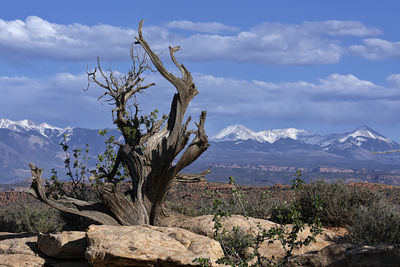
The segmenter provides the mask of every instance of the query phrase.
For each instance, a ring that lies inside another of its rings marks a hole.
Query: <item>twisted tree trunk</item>
[[[181,73],[181,79],[167,71],[157,54],[153,52],[149,45],[142,36],[142,22],[141,20],[135,43],[141,46],[159,73],[175,87],[177,91],[172,100],[169,115],[153,123],[145,133],[141,133],[137,105],[134,117],[129,116],[126,108],[128,100],[137,93],[155,84],[142,85],[144,78],[139,76],[149,68],[144,58],[140,61],[138,56],[131,56],[134,61],[134,67],[124,79],[116,79],[112,73],[108,76],[104,75],[99,62],[98,69],[106,83],[100,83],[96,77],[97,70],[88,74],[88,78],[105,89],[105,93],[100,97],[108,96],[115,106],[116,117],[114,121],[124,138],[124,144],[120,144],[116,160],[112,172],[96,174],[96,178],[102,178],[107,179],[103,186],[98,188],[101,203],[91,203],[69,198],[64,198],[58,201],[47,198],[41,179],[41,170],[32,164],[30,166],[32,173],[33,181],[32,186],[33,192],[38,199],[57,209],[87,217],[102,224],[118,224],[125,225],[148,224],[157,224],[165,214],[165,202],[168,192],[175,182],[195,182],[200,180],[209,170],[197,175],[179,173],[182,169],[194,162],[209,146],[207,136],[204,130],[206,112],[202,110],[196,131],[189,131],[188,126],[191,119],[189,116],[184,122],[185,113],[190,102],[198,93],[191,74],[183,65],[178,63],[174,55],[181,47],[169,47],[170,57]],[[132,189],[128,197],[118,191],[113,180],[118,168],[122,164],[127,167],[132,183]],[[191,134],[195,135],[192,141],[188,145]],[[181,151],[181,156],[176,162],[176,158]],[[175,159],[176,164],[172,165]]]

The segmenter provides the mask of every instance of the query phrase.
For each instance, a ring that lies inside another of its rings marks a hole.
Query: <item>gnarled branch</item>
[[[42,176],[43,169],[37,167],[32,163],[28,163],[32,174],[32,180],[31,189],[30,193],[36,197],[36,198],[52,207],[65,212],[74,214],[89,218],[101,224],[112,225],[119,225],[120,223],[111,216],[110,216],[102,203],[98,203],[88,202],[71,198],[64,197],[56,201],[51,199],[47,198],[43,185],[41,176]]]
[[[200,173],[196,174],[190,174],[180,173],[175,176],[174,181],[176,183],[194,183],[206,181],[206,180],[204,177],[211,172],[211,168],[209,168],[204,171]]]

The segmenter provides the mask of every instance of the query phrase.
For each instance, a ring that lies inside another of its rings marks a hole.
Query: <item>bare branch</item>
[[[99,57],[97,57],[97,59],[98,69],[105,80],[107,84],[107,89],[110,91],[112,91],[112,88],[109,81],[107,77],[103,72],[101,66]]]
[[[141,139],[139,143],[139,145],[142,145],[148,141],[150,137],[152,137],[155,133],[159,132],[159,131],[161,127],[168,118],[168,116],[164,115],[161,119],[156,122],[155,123],[152,127],[149,132],[144,135]]]
[[[136,93],[141,92],[141,91],[146,89],[150,87],[155,85],[155,83],[150,83],[152,84],[149,84],[145,86],[139,86],[135,89],[132,89],[133,87],[137,85],[138,84],[136,84],[130,87],[132,88],[127,90],[131,90],[125,94],[125,100],[124,98],[125,103]]]
[[[42,178],[41,178],[43,170],[36,167],[33,163],[28,163],[32,174],[32,183],[31,188],[34,190],[30,192],[32,194],[41,201],[47,204],[52,207],[65,212],[71,213],[85,217],[89,218],[99,223],[109,225],[120,225],[114,218],[107,214],[107,212],[101,203],[93,203],[70,198],[64,198],[56,201],[51,199],[48,199],[45,193],[45,190],[42,183]]]
[[[167,70],[164,66],[162,62],[156,53],[153,52],[148,44],[144,39],[142,35],[142,31],[143,21],[142,19],[139,24],[138,31],[138,35],[140,36],[135,37],[138,43],[142,46],[149,56],[154,65],[161,75],[176,87],[181,87],[181,81],[169,72]]]
[[[169,49],[171,58],[174,63],[181,72],[182,76],[182,78],[185,78],[186,75],[184,70],[182,66],[177,61],[174,54],[175,52],[181,50],[181,48],[182,47],[178,46],[172,48],[170,45]]]
[[[196,134],[196,136],[192,141],[191,143],[184,152],[181,157],[178,161],[175,167],[175,173],[177,173],[184,168],[189,165],[193,162],[207,149],[209,145],[208,142],[208,138],[205,132],[204,128],[204,124],[206,117],[206,112],[202,111],[197,127],[198,127],[197,131],[195,131],[191,132]]]
[[[117,91],[120,87],[120,86],[114,76],[114,74],[112,70],[110,68],[110,76],[109,76],[112,83],[116,89]]]
[[[372,152],[374,154],[386,154],[400,152],[400,150],[393,150],[391,151],[386,151]]]
[[[211,167],[198,174],[189,174],[181,173],[177,174],[174,178],[174,182],[179,183],[195,183],[205,181],[207,180],[204,177],[211,172]]]

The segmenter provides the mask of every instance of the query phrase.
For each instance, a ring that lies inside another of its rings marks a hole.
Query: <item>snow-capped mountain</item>
[[[5,183],[9,181],[25,180],[31,176],[28,167],[28,162],[33,162],[45,170],[45,176],[48,175],[50,169],[54,168],[63,173],[63,169],[65,154],[62,150],[60,143],[64,140],[64,135],[68,135],[67,140],[71,150],[78,147],[82,148],[89,143],[90,156],[93,160],[104,148],[104,138],[98,135],[98,130],[73,127],[68,127],[64,128],[53,126],[47,123],[38,123],[28,120],[14,121],[7,119],[0,119],[0,183]],[[119,133],[115,130],[111,130],[110,134],[118,137]],[[92,160],[91,165],[96,163]]]
[[[400,170],[400,154],[373,154],[372,151],[386,151],[400,149],[400,145],[366,126],[360,127],[351,132],[340,134],[318,135],[305,130],[292,128],[267,130],[256,132],[241,125],[231,125],[210,138],[211,146],[191,167],[197,170],[203,170],[211,165],[226,166],[247,166],[246,169],[232,168],[236,170],[229,175],[240,177],[241,174],[251,180],[255,172],[266,168],[279,169],[281,165],[285,168],[307,168],[311,170],[317,169],[321,166],[332,168],[350,168],[354,169],[371,168],[390,170]],[[49,177],[51,168],[55,168],[60,174],[64,173],[64,163],[65,155],[60,146],[65,134],[68,134],[68,145],[72,148],[83,147],[89,143],[91,161],[89,166],[94,166],[96,156],[105,149],[104,138],[98,135],[98,130],[73,127],[64,128],[50,125],[46,123],[37,123],[29,120],[13,121],[6,119],[0,119],[0,183],[9,183],[25,180],[30,177],[28,162],[33,162],[45,170],[43,177]],[[214,178],[224,175],[226,170],[216,167]],[[119,131],[110,129],[110,134],[119,137]],[[276,177],[280,177],[281,173],[278,173]]]
[[[215,142],[228,141],[236,141],[251,140],[263,143],[267,142],[271,144],[282,138],[289,138],[295,140],[308,140],[310,142],[319,136],[310,133],[302,129],[297,129],[293,128],[268,130],[257,132],[251,130],[242,125],[232,125],[227,127],[211,138],[211,140]]]
[[[19,121],[13,121],[8,119],[2,118],[0,120],[0,129],[8,129],[16,132],[20,132],[35,131],[39,133],[45,137],[49,137],[53,135],[55,135],[59,136],[67,133],[72,131],[73,127],[62,128],[53,126],[49,124],[45,123],[38,124],[32,121],[27,119]]]
[[[255,132],[242,125],[232,125],[225,128],[209,139],[213,142],[218,142],[235,141],[235,142],[252,140],[256,142],[273,144],[279,140],[284,139],[290,139],[304,144],[320,146],[324,151],[335,150],[344,150],[354,146],[377,151],[399,147],[399,145],[390,139],[385,137],[377,132],[366,126],[363,126],[358,128],[352,132],[341,134],[331,134],[323,136],[309,132],[303,129],[298,129],[292,128],[267,130]]]
[[[394,142],[388,138],[386,138],[373,130],[367,126],[362,126],[358,128],[353,132],[349,134],[348,134],[339,140],[341,143],[345,142],[349,139],[351,139],[351,138],[357,142],[356,144],[360,146],[360,145],[368,139],[370,139],[379,140],[389,144],[394,144]]]
[[[352,152],[360,155],[361,151],[371,152],[382,151],[387,151],[396,149],[400,148],[399,144],[390,139],[385,137],[367,126],[362,126],[349,133],[339,134],[333,134],[325,136],[319,146],[325,151],[333,153],[338,153],[340,154]],[[365,156],[369,157],[372,155],[368,152]]]
[[[256,132],[241,125],[231,125],[210,138],[211,145],[209,149],[201,160],[208,157],[212,157],[213,161],[224,162],[231,162],[246,164],[253,164],[254,162],[279,166],[293,166],[313,168],[316,166],[327,166],[349,168],[365,168],[400,169],[400,153],[386,154],[375,154],[372,152],[384,151],[388,151],[400,149],[400,145],[366,126],[360,127],[351,132],[339,134],[318,135],[305,130],[292,128],[282,129],[267,130]]]

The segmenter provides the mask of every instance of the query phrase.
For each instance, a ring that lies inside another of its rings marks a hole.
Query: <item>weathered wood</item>
[[[107,97],[106,101],[114,105],[113,114],[114,122],[122,133],[125,143],[120,145],[114,167],[110,173],[93,174],[93,178],[105,178],[109,184],[99,188],[100,196],[107,213],[112,215],[113,223],[117,222],[124,225],[137,224],[157,224],[165,213],[165,199],[172,186],[177,182],[195,182],[202,181],[209,170],[197,175],[180,174],[180,171],[196,160],[209,146],[204,127],[206,112],[202,110],[196,130],[192,131],[188,130],[190,116],[184,121],[187,108],[190,102],[198,93],[191,74],[184,66],[177,61],[175,54],[181,47],[169,47],[170,58],[181,73],[181,77],[176,77],[166,69],[162,62],[143,37],[142,31],[143,21],[140,21],[135,44],[139,44],[145,52],[142,56],[130,54],[133,61],[133,67],[125,77],[117,79],[112,72],[108,76],[103,72],[99,60],[97,68],[92,72],[87,72],[89,81],[93,82],[106,90],[99,98]],[[133,105],[135,112],[133,116],[127,109],[128,101],[136,94],[154,85],[154,83],[143,84],[144,79],[141,75],[152,69],[148,63],[147,58],[149,58],[157,71],[176,88],[176,92],[172,100],[169,115],[165,115],[159,120],[154,122],[149,128],[146,124],[147,132],[142,132],[138,114],[139,110],[137,103]],[[132,189],[128,198],[119,192],[116,187],[111,185],[120,163],[127,167],[132,183]],[[105,82],[100,82],[96,75],[98,71]],[[190,144],[188,144],[191,134],[195,135]],[[32,183],[33,188],[41,188],[37,184]],[[88,212],[79,214],[88,217]],[[181,156],[177,161],[176,157],[182,152]],[[177,162],[174,166],[173,162]]]
[[[71,213],[89,218],[97,222],[102,224],[113,225],[117,225],[121,224],[111,216],[107,214],[107,210],[104,208],[102,203],[93,203],[75,199],[65,197],[58,200],[47,199],[45,192],[45,188],[43,187],[42,176],[43,169],[36,167],[33,163],[29,163],[32,175],[32,182],[31,189],[30,193],[36,197],[36,198],[52,207],[65,212]]]
[[[176,178],[173,180],[177,183],[194,183],[206,181],[205,176],[211,172],[211,170],[210,168],[198,174],[192,174],[180,173],[174,177]]]

